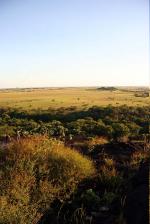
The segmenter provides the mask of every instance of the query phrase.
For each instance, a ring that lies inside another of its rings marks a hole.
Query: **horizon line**
[[[27,87],[0,87],[0,90],[16,89],[39,89],[54,88],[91,88],[106,87],[111,87],[126,88],[124,87],[133,88],[137,87],[140,88],[150,88],[150,85],[98,85],[92,86],[94,85],[89,86],[90,85],[86,86],[37,86],[31,87],[33,86]]]

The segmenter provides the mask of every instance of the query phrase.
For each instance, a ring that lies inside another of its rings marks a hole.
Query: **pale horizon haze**
[[[0,88],[46,87],[89,86],[149,86],[149,71],[149,0],[57,0],[53,1],[49,0],[28,0],[24,1],[14,0],[0,0]]]

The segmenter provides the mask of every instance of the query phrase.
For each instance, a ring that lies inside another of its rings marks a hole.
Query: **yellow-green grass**
[[[20,90],[22,89],[0,91],[0,107],[9,107],[18,108],[20,107],[24,109],[38,109],[36,108],[46,109],[50,107],[57,109],[57,108],[64,107],[76,106],[78,108],[87,108],[95,105],[100,106],[106,106],[110,104],[115,105],[113,106],[118,106],[126,104],[129,106],[144,106],[149,105],[150,101],[149,97],[135,97],[134,92],[128,91],[122,91],[121,89],[116,91],[102,91],[94,89],[86,88],[57,88],[52,89],[48,88],[42,89],[30,89]]]

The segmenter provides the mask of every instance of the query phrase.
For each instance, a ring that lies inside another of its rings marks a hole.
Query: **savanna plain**
[[[150,137],[149,130],[150,106],[149,89],[145,87],[89,87],[75,88],[72,87],[68,88],[48,88],[0,89],[0,96],[0,206],[0,224],[131,224],[144,224],[148,223],[149,215],[148,207],[149,201],[149,192],[148,185],[150,150]]]

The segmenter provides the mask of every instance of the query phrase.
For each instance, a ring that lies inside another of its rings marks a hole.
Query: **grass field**
[[[50,107],[55,108],[75,106],[78,108],[86,108],[90,107],[94,105],[105,106],[111,104],[115,106],[119,106],[125,104],[132,106],[144,106],[149,105],[150,101],[150,97],[136,97],[134,96],[136,89],[132,90],[126,89],[127,90],[120,89],[115,91],[111,91],[105,90],[106,91],[99,90],[92,88],[39,88],[35,89],[20,89],[0,90],[0,107],[10,107],[21,108],[30,110],[31,109],[35,109],[39,108],[46,109]]]

